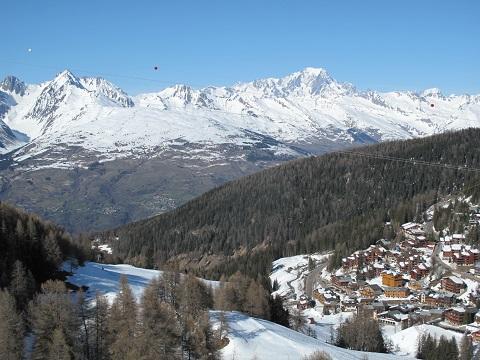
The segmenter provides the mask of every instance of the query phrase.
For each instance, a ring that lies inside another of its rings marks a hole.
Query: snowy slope
[[[25,144],[27,138],[21,134],[11,129],[3,120],[12,107],[16,106],[16,102],[15,97],[24,95],[25,89],[25,84],[13,76],[7,76],[0,84],[0,154],[7,152]]]
[[[223,358],[227,360],[234,359],[238,360],[265,359],[292,360],[302,359],[303,356],[308,355],[317,350],[325,351],[335,360],[343,360],[364,359],[366,354],[370,360],[408,359],[408,357],[385,354],[360,352],[337,347],[320,340],[313,338],[271,322],[264,320],[253,318],[241,313],[235,312],[227,312],[226,316],[229,326],[229,333],[227,336],[231,342],[222,350]],[[218,318],[218,312],[212,312],[213,318]]]
[[[254,146],[266,138],[274,139],[277,143],[267,145],[277,152],[298,156],[303,155],[289,148],[289,144],[310,146],[327,141],[336,141],[351,144],[423,136],[447,130],[480,125],[480,96],[444,96],[436,89],[430,89],[420,94],[409,92],[382,93],[357,91],[353,85],[337,82],[323,69],[307,68],[281,78],[271,78],[225,87],[211,87],[196,89],[183,85],[172,86],[157,93],[141,94],[132,99],[125,92],[102,78],[79,78],[67,70],[59,74],[51,81],[38,85],[25,85],[15,78],[5,79],[2,89],[17,102],[4,115],[4,121],[10,128],[26,134],[32,139],[31,145],[19,152],[15,158],[19,161],[42,154],[55,147],[79,146],[105,160],[129,157],[156,156],[177,146],[194,143],[209,147],[220,144],[233,144],[239,146]],[[66,159],[67,161],[81,163],[81,159]],[[222,156],[221,152],[213,152],[211,157]],[[60,166],[55,161],[50,166]]]
[[[419,339],[423,334],[430,334],[438,339],[443,335],[448,339],[455,337],[457,344],[460,344],[463,334],[449,330],[443,329],[433,325],[422,324],[405,329],[389,336],[389,337],[393,344],[393,346],[398,348],[398,354],[403,354],[411,356],[415,356]]]
[[[323,350],[327,352],[336,360],[362,359],[365,353],[343,349],[327,344],[323,341],[312,338],[271,322],[250,317],[239,312],[227,312],[226,316],[229,324],[229,343],[222,351],[223,359],[246,359],[250,360],[255,357],[260,360],[273,358],[295,360],[316,350]],[[158,276],[162,272],[155,270],[144,269],[122,264],[116,265],[109,265],[90,262],[73,270],[74,274],[68,277],[67,281],[78,286],[88,286],[87,295],[94,296],[97,291],[103,294],[111,301],[119,290],[119,280],[121,275],[127,276],[130,285],[136,297],[139,298],[151,279]],[[408,359],[405,357],[399,357],[384,354],[368,353],[368,359],[373,360]],[[211,315],[215,324],[219,312],[213,311]],[[214,288],[218,283],[214,281],[203,280]],[[69,263],[64,263],[65,270],[70,271]]]
[[[151,280],[161,275],[162,271],[140,268],[125,264],[113,265],[102,264],[93,262],[86,262],[84,266],[81,266],[73,270],[73,274],[66,280],[75,285],[88,287],[87,295],[94,296],[97,292],[106,296],[110,301],[115,297],[119,290],[119,281],[121,276],[125,275],[135,296],[139,299]],[[218,286],[218,281],[202,280],[208,285],[214,288]],[[65,263],[63,268],[67,271],[71,271],[69,263]]]

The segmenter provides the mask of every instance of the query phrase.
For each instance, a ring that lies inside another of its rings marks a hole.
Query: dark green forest
[[[480,129],[467,129],[414,140],[389,142],[355,149],[355,151],[374,156],[387,156],[429,162],[454,165],[459,168],[449,168],[430,166],[418,163],[393,161],[344,153],[335,153],[293,161],[226,184],[206,193],[171,212],[121,227],[102,234],[107,238],[119,237],[118,241],[112,240],[115,251],[121,260],[144,266],[172,264],[172,259],[190,259],[181,265],[185,268],[195,268],[195,264],[209,257],[217,259],[195,271],[200,275],[214,277],[233,273],[238,270],[251,275],[269,273],[272,259],[301,253],[325,250],[336,250],[331,265],[338,264],[342,256],[352,251],[366,247],[384,235],[384,221],[392,221],[397,225],[420,216],[422,212],[439,198],[480,182],[480,173],[465,170],[465,166],[480,168]],[[478,195],[478,186],[468,190]]]
[[[35,291],[40,288],[40,284],[59,275],[58,270],[62,262],[69,257],[75,258],[82,262],[85,256],[83,249],[61,228],[49,222],[43,221],[36,215],[27,213],[5,203],[0,203],[0,288],[8,288],[15,297],[18,305],[22,310]]]

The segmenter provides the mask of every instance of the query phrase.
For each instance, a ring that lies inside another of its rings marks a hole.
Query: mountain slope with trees
[[[268,273],[274,258],[322,250],[336,249],[332,262],[338,264],[342,256],[359,248],[364,248],[385,235],[384,222],[391,221],[398,224],[417,217],[440,197],[462,189],[480,180],[479,173],[465,168],[480,168],[479,129],[469,129],[413,140],[388,142],[357,149],[355,154],[335,153],[298,160],[234,181],[204,194],[174,211],[124,226],[103,234],[108,238],[119,237],[113,243],[116,254],[124,260],[143,266],[162,264],[193,269],[206,276],[218,276],[239,270],[248,274]],[[418,161],[456,165],[452,168],[424,165]],[[386,160],[385,157],[413,159],[419,163]],[[358,156],[359,152],[369,156]]]
[[[28,301],[40,287],[40,284],[55,277],[60,266],[65,259],[71,257],[78,258],[81,262],[85,253],[82,249],[62,228],[42,220],[36,215],[27,213],[0,201],[0,289],[7,288],[15,300],[17,307],[23,311]]]

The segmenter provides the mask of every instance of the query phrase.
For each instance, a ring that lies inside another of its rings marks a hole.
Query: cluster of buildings
[[[466,283],[461,277],[448,274],[441,278],[431,277],[433,268],[433,257],[438,253],[443,260],[461,265],[473,265],[480,260],[480,251],[472,246],[464,244],[465,240],[464,234],[456,234],[442,237],[440,242],[436,242],[427,235],[423,225],[412,222],[401,225],[400,230],[402,236],[396,236],[401,241],[393,242],[381,240],[365,250],[357,251],[342,260],[342,268],[331,276],[329,289],[316,289],[312,295],[313,299],[327,307],[329,312],[352,311],[367,313],[383,324],[394,325],[398,330],[420,323],[440,323],[446,326],[459,327],[471,326],[476,321],[478,325],[478,337],[480,341],[480,315],[476,306],[480,301],[480,293],[470,291]]]
[[[440,238],[441,254],[443,260],[449,263],[453,263],[460,266],[473,266],[480,258],[480,253],[479,249],[472,247],[474,246],[464,244],[465,236],[462,234],[454,234],[451,236],[447,236]]]
[[[423,323],[436,324],[443,327],[453,328],[470,333],[473,339],[480,342],[480,288],[475,290],[475,283],[480,283],[480,265],[480,251],[474,246],[466,244],[465,234],[474,226],[480,226],[480,206],[469,206],[470,221],[465,228],[465,233],[451,234],[442,232],[439,239],[431,235],[430,225],[411,222],[400,225],[394,241],[380,240],[366,249],[357,251],[342,259],[341,268],[331,275],[328,281],[322,281],[322,287],[313,290],[311,298],[303,297],[297,306],[304,308],[321,304],[325,313],[351,312],[362,313],[372,317],[383,324],[394,326],[397,331],[414,325]],[[432,210],[429,220],[434,216]]]

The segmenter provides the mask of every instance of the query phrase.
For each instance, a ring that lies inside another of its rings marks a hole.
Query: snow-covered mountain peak
[[[32,103],[26,104],[27,112],[25,118],[33,119],[33,127],[29,127],[28,133],[31,137],[35,137],[43,133],[48,129],[53,128],[57,125],[62,126],[67,126],[66,124],[76,120],[88,112],[88,108],[117,107],[131,107],[135,105],[132,100],[125,92],[103,78],[82,78],[78,77],[68,70],[65,70],[60,73],[51,81],[43,84],[35,96]]]
[[[321,93],[324,88],[336,82],[324,69],[307,68],[299,72],[296,72],[281,79],[279,82],[287,94],[295,93],[299,95],[316,95]]]
[[[177,84],[170,87],[166,88],[158,93],[161,97],[168,98],[174,98],[184,99],[188,104],[191,100],[191,98],[194,91],[190,86],[183,84]]]
[[[14,76],[8,75],[10,76],[6,76],[4,80],[0,83],[0,89],[12,93],[22,96],[25,94],[26,87],[25,83],[16,77]]]
[[[422,92],[422,96],[425,97],[431,97],[442,98],[444,97],[440,89],[438,88],[428,88],[430,89],[426,89]]]
[[[219,97],[224,93],[226,88],[222,88],[210,87],[198,90],[183,84],[176,84],[176,85],[166,88],[157,93],[145,94],[139,95],[137,98],[137,104],[149,107],[153,106],[158,108],[174,110],[177,109],[182,109],[191,106],[197,108],[218,109],[218,107],[214,105],[214,100]]]
[[[52,88],[60,88],[64,86],[69,85],[75,86],[80,88],[84,88],[80,81],[80,79],[73,74],[73,73],[66,69],[58,74],[56,76],[49,84],[48,86]]]
[[[102,78],[98,77],[84,77],[80,79],[81,84],[89,91],[94,93],[98,97],[105,97],[109,100],[120,106],[125,107],[130,107],[134,106],[134,102],[128,95],[128,94],[118,87],[106,80]]]
[[[26,117],[36,119],[37,123],[51,122],[49,121],[58,116],[57,111],[61,106],[77,100],[82,98],[88,92],[81,83],[79,78],[78,78],[68,70],[65,70],[60,73],[51,81],[46,83],[27,115]]]
[[[319,68],[308,67],[300,71],[295,72],[280,79],[280,81],[285,82],[290,82],[294,81],[294,82],[310,84],[315,83],[330,83],[335,81],[325,69]]]
[[[293,73],[281,78],[269,78],[256,80],[252,82],[242,84],[238,84],[233,87],[233,90],[251,93],[258,97],[290,97],[288,96],[301,97],[339,95],[349,94],[355,91],[354,87],[350,84],[345,84],[339,83],[333,78],[329,74],[324,68],[318,68],[308,67],[300,71]]]
[[[310,74],[316,77],[320,76],[324,77],[331,78],[327,70],[323,68],[311,67],[307,67],[302,70],[298,72],[306,75]]]

